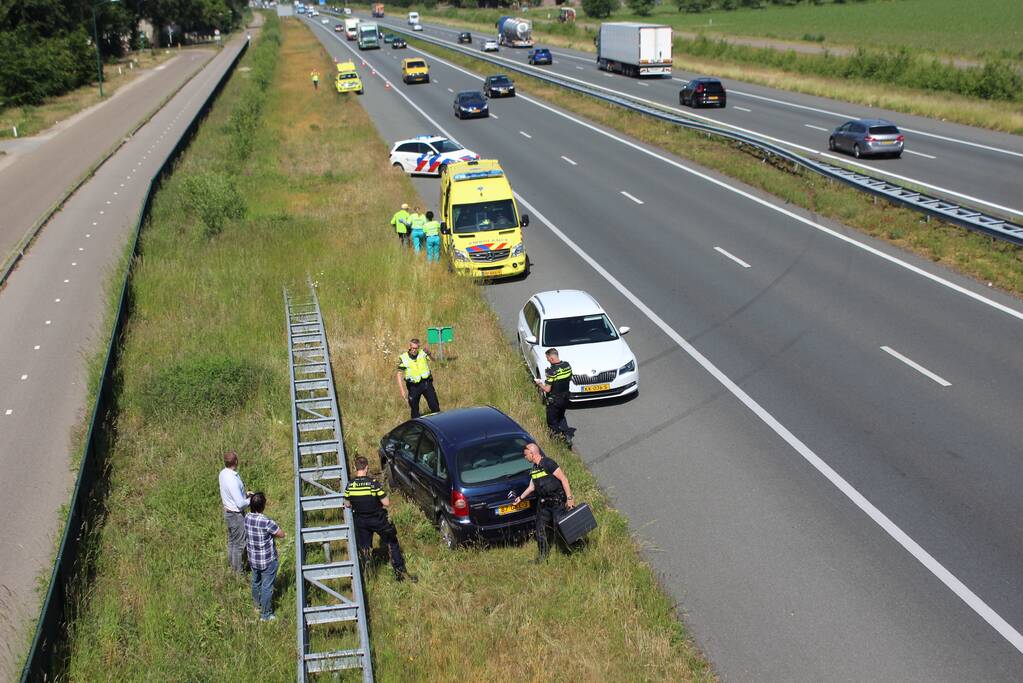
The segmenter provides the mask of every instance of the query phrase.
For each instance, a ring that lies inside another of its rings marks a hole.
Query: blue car
[[[549,49],[545,48],[537,48],[528,52],[527,59],[528,63],[534,65],[551,65],[553,62],[552,55]]]
[[[496,408],[486,406],[451,410],[413,419],[393,429],[381,439],[379,453],[382,472],[390,488],[399,489],[419,505],[439,529],[444,543],[451,550],[471,540],[498,541],[525,534],[535,526],[534,500],[527,500],[513,506],[512,501],[529,483],[531,466],[523,456],[524,447],[535,440],[520,425]]]

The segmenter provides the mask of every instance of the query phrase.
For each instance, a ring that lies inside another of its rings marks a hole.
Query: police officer
[[[408,234],[410,223],[409,205],[406,203],[402,203],[399,211],[394,214],[390,222],[396,233],[402,245],[408,245]]]
[[[536,519],[536,537],[539,553],[535,563],[543,563],[548,557],[550,546],[547,530],[552,530],[558,517],[575,506],[568,478],[556,462],[552,459],[543,455],[536,443],[528,443],[524,449],[524,457],[532,466],[530,483],[522,493],[512,501],[516,505],[535,491],[537,500]]]
[[[426,220],[423,229],[425,237],[425,241],[427,261],[439,261],[440,241],[440,222],[433,219],[434,215],[432,211],[427,211],[425,216]]]
[[[424,227],[427,219],[421,212],[420,206],[416,206],[410,216],[411,237],[413,246],[416,253],[420,253],[421,249],[424,245],[425,238]]]
[[[387,545],[394,574],[395,580],[400,581],[407,579],[414,583],[418,580],[416,576],[408,573],[405,564],[394,524],[389,520],[387,512],[390,502],[380,483],[368,476],[368,460],[362,456],[357,456],[354,461],[356,476],[347,486],[344,493],[344,503],[353,513],[358,554],[365,567],[370,561],[374,533],[379,535],[382,543]]]
[[[425,396],[430,412],[439,412],[440,408],[428,362],[432,357],[426,347],[420,348],[420,339],[412,338],[409,343],[409,349],[399,357],[398,371],[396,375],[401,395],[409,404],[412,418],[420,417],[419,405],[421,397]]]
[[[568,426],[565,415],[569,402],[569,387],[572,374],[571,366],[565,361],[560,360],[559,354],[556,348],[549,348],[545,353],[549,366],[546,371],[544,380],[536,379],[536,383],[545,394],[547,427],[554,436],[562,436],[570,449],[575,430]]]

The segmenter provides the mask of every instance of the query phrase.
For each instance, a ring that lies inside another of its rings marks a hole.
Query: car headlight
[[[455,249],[453,251],[455,261],[468,261],[469,259],[467,254],[463,250]]]
[[[524,252],[524,243],[521,242],[515,246],[512,250],[511,255],[512,257],[516,257],[521,256]]]
[[[635,371],[636,367],[635,359],[633,359],[619,369],[619,374],[623,374]]]

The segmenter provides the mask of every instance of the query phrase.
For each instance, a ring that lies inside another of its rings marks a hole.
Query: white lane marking
[[[601,129],[574,116],[525,95],[518,95],[521,99],[598,134],[613,140],[660,161],[776,212],[907,270],[958,293],[1013,317],[1023,321],[1023,311],[1015,309],[966,288],[942,277],[825,226],[778,205],[733,186],[722,180],[715,178],[610,132]],[[480,76],[431,54],[433,59],[471,77],[483,80]],[[423,110],[413,105],[423,116],[429,118]],[[414,49],[425,56],[425,52]],[[412,102],[405,96],[406,101]]]
[[[99,224],[95,221],[93,222],[92,223],[93,226],[97,226]]]
[[[447,88],[447,90],[449,93],[453,93],[454,92],[451,88]]]
[[[91,238],[91,233],[86,233],[85,236],[87,238]]]
[[[1023,158],[1023,153],[1011,150],[960,139],[900,126],[902,131],[924,136],[944,141],[973,147]],[[819,108],[785,101],[741,91],[730,89],[729,92],[742,96],[771,102],[791,107],[824,114],[840,118],[851,119],[856,119],[860,117]]]
[[[40,345],[36,345],[32,348],[35,350],[39,350],[41,347]]]
[[[579,66],[574,67],[578,70],[584,70],[584,67],[580,66]]]
[[[744,268],[751,268],[750,264],[739,258],[735,256],[721,247],[715,246],[714,250],[735,262]]]
[[[100,214],[102,215],[105,214],[105,210],[100,210],[99,213]]]
[[[641,205],[645,203],[629,193],[625,191],[620,191],[620,195],[621,194],[635,203]]]
[[[63,282],[64,283],[66,284],[70,282],[70,280],[68,279],[64,279]]]
[[[71,265],[74,266],[72,267],[77,266],[77,262],[72,262]]]
[[[641,81],[637,81],[637,84],[641,86],[648,87],[649,87],[649,84]]]
[[[8,416],[12,415],[13,414],[13,410],[11,409],[6,409],[5,411],[5,415]]]
[[[881,511],[797,437],[690,343],[671,327],[650,308],[520,195],[515,193],[520,203],[528,209],[571,249],[595,270],[713,377],[873,521],[967,605],[1019,651],[1023,654],[1023,636],[980,598]]]
[[[46,320],[45,323],[45,325],[51,325],[52,321],[50,320]]]
[[[520,135],[521,135],[529,139],[533,138],[532,137],[531,135],[523,131],[519,131]]]
[[[84,248],[80,247],[78,249],[79,252],[83,252],[84,250]]]
[[[571,159],[567,157],[562,155],[560,158],[561,158],[565,161],[571,165],[576,166],[577,164],[576,162]]]
[[[814,125],[808,124],[804,124],[804,127],[821,131],[828,132],[829,132],[829,129],[822,127]]]
[[[20,376],[21,381],[24,381],[28,379],[28,375],[26,374],[24,374]]]
[[[106,200],[106,204],[109,205],[111,204],[111,200]]]
[[[733,109],[745,112],[751,112],[751,109],[734,105],[732,107]]]
[[[489,116],[494,119],[499,119],[499,116],[495,114],[491,113]]]
[[[919,156],[930,159],[935,159],[938,157],[931,155],[927,154],[918,152],[913,150],[905,149],[903,151],[908,154]]]
[[[951,386],[951,383],[888,346],[882,346],[879,348],[907,365],[942,386],[947,387]]]

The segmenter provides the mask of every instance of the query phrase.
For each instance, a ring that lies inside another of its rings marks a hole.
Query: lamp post
[[[91,5],[93,29],[94,33],[94,43],[96,51],[98,75],[99,81],[99,89],[101,98],[104,98],[103,83],[103,74],[100,48],[99,43],[97,26],[96,9],[102,5],[109,3],[115,3],[120,0],[102,0],[98,3]]]

